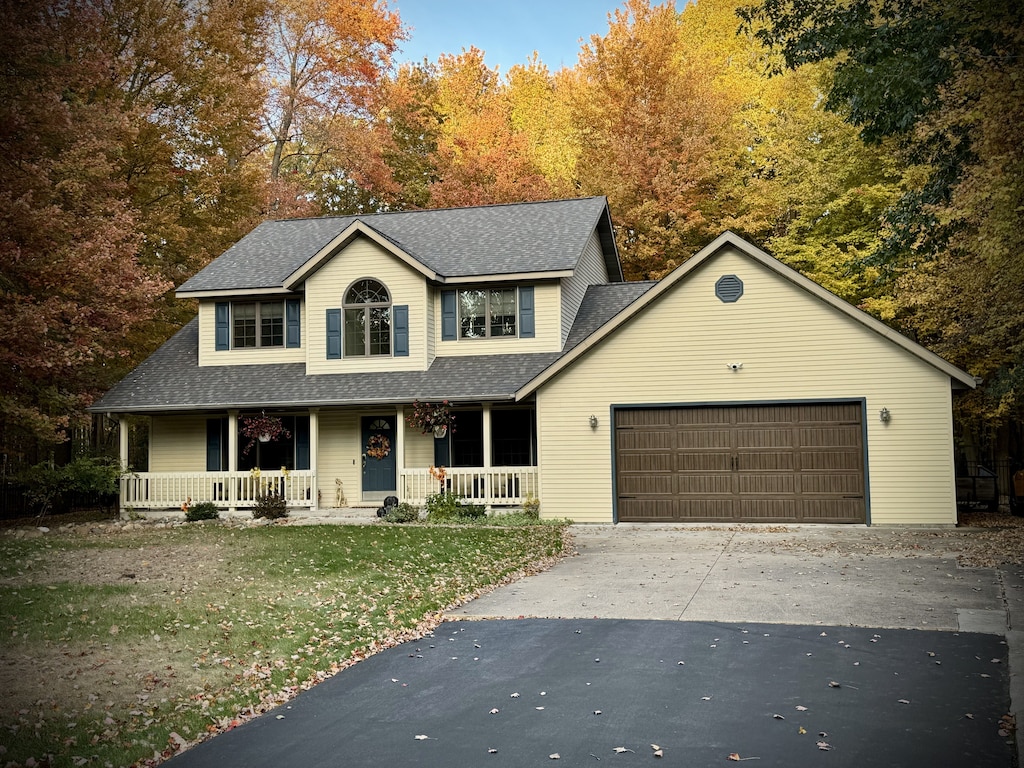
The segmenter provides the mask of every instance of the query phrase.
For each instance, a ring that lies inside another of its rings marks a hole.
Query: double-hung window
[[[234,303],[232,307],[232,325],[233,329],[232,344],[233,348],[282,347],[285,343],[284,301],[266,302]]]
[[[491,288],[459,291],[460,338],[515,337],[517,332],[516,288]]]

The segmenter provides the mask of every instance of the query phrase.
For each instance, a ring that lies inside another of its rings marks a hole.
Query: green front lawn
[[[213,525],[191,525],[176,528],[52,535],[39,539],[0,541],[0,625],[4,644],[0,653],[0,688],[6,692],[0,704],[0,763],[59,765],[119,766],[166,757],[181,743],[227,728],[288,698],[371,652],[431,630],[443,610],[562,553],[564,528],[556,526],[489,527],[373,526],[277,526],[239,529]]]

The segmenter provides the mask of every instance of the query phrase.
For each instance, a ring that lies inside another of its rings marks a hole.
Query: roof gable
[[[782,278],[818,298],[832,309],[859,323],[950,377],[954,385],[964,388],[973,388],[977,385],[973,377],[865,312],[855,307],[747,241],[727,230],[704,248],[619,312],[598,329],[585,337],[551,366],[517,392],[517,399],[528,396],[637,316],[683,281],[698,268],[728,246],[732,246],[744,256],[761,264]]]
[[[614,241],[606,197],[576,199],[465,208],[443,209],[264,222],[177,289],[179,298],[291,289],[357,234],[369,237],[437,282],[464,282],[471,279],[510,279],[524,275],[556,277],[571,273],[578,262],[592,233],[597,229],[611,281],[622,281],[621,267]]]

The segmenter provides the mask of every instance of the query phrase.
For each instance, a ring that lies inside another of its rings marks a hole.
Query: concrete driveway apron
[[[1011,668],[1018,670],[1007,626],[1020,609],[1023,577],[987,569],[961,569],[948,554],[924,551],[918,556],[878,556],[854,537],[877,540],[862,529],[807,528],[778,546],[779,538],[757,531],[594,526],[574,529],[579,555],[456,609],[433,635],[374,656],[294,699],[290,704],[185,752],[171,761],[173,768],[247,766],[592,766],[597,763],[711,766],[749,758],[764,766],[946,766],[957,768],[1018,765],[1013,735],[1001,718],[1010,710]]]

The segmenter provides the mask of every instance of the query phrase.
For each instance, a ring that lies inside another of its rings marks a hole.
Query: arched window
[[[344,296],[344,357],[353,357],[391,354],[391,300],[387,290],[379,281],[372,279],[360,279],[351,285]]]

